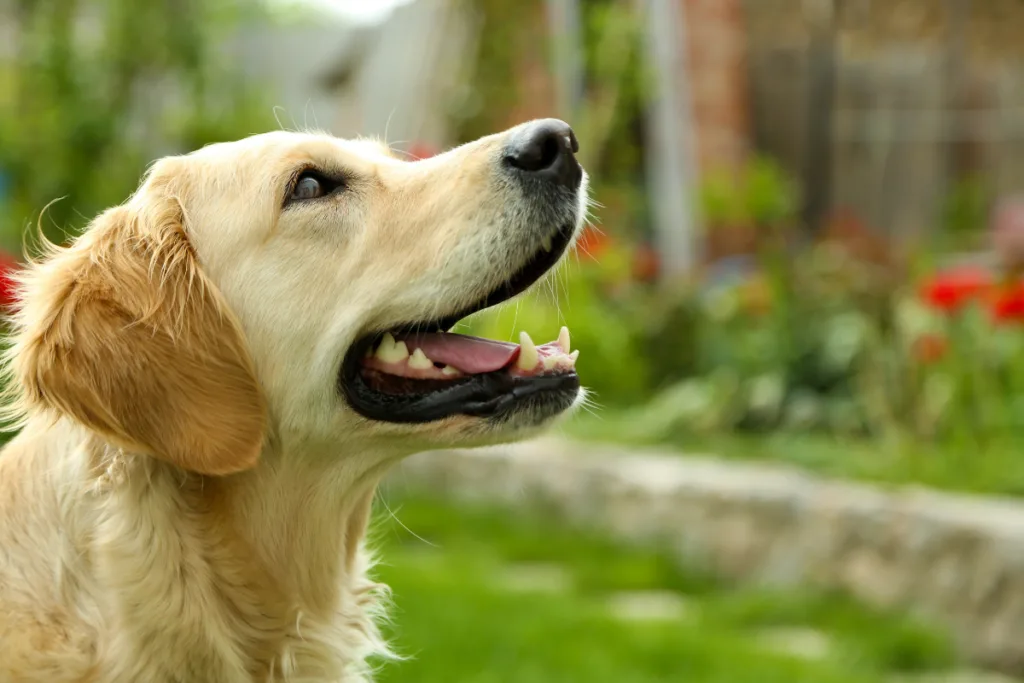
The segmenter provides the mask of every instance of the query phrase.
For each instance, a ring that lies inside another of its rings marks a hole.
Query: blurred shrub
[[[971,176],[962,179],[953,185],[945,199],[943,209],[943,226],[946,232],[956,237],[977,235],[983,231],[987,223],[991,199],[990,191],[982,178]]]
[[[795,218],[798,205],[798,193],[796,185],[776,162],[766,157],[755,157],[747,164],[735,170],[718,170],[710,173],[703,179],[699,193],[702,216],[707,232],[707,255],[712,259],[743,253],[757,252],[769,242],[783,237]]]
[[[158,153],[186,151],[206,143],[256,132],[254,111],[265,117],[271,108],[258,106],[258,96],[220,66],[217,41],[254,4],[225,0],[182,1],[176,0],[50,0],[0,3],[0,13],[16,43],[0,60],[0,173],[4,178],[6,200],[0,196],[0,237],[11,250],[19,247],[23,230],[51,200],[64,198],[50,208],[44,226],[58,242],[66,225],[122,200],[133,190],[147,161]]]
[[[741,280],[706,294],[695,317],[696,372],[660,391],[643,409],[635,411],[633,426],[647,438],[665,438],[692,431],[779,430],[810,431],[865,437],[902,435],[961,442],[972,446],[1013,437],[1024,432],[1024,281],[1003,282],[981,271],[958,270],[932,275],[917,289],[908,280],[896,285],[879,267],[855,258],[835,244],[824,243],[801,252],[779,271],[758,271]]]
[[[701,202],[702,217],[711,230],[730,225],[777,226],[792,219],[797,209],[798,194],[796,185],[776,161],[766,157],[758,156],[736,171],[718,169],[703,180],[699,193]]]

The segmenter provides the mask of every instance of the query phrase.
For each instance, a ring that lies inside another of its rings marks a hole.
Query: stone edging
[[[797,469],[547,438],[514,446],[433,452],[408,459],[391,477],[389,485],[421,487],[456,498],[489,500],[514,506],[541,499],[572,522],[596,528],[624,540],[664,543],[671,551],[732,578],[782,585],[809,584],[822,588],[843,590],[875,606],[905,608],[948,625],[966,654],[977,663],[1015,674],[1024,673],[1024,502],[941,493],[920,488],[883,489],[861,484],[818,478]]]

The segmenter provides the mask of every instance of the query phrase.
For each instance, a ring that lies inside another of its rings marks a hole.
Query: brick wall
[[[745,160],[750,148],[751,128],[747,66],[747,36],[742,0],[677,0],[686,14],[688,51],[687,59],[699,163],[702,170],[735,166]],[[546,50],[537,45],[535,34],[531,31],[519,38],[518,62],[514,86],[519,94],[514,108],[503,117],[502,124],[511,125],[536,117],[550,116],[556,105],[554,78]],[[529,25],[542,26],[547,22],[544,4],[530,0],[523,3],[523,10],[534,16]]]
[[[715,168],[738,166],[749,154],[751,133],[747,63],[747,36],[742,0],[679,0],[686,17],[690,91],[699,165],[702,172]]]

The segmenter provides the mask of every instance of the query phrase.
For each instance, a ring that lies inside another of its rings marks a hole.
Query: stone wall
[[[389,482],[389,487],[425,488],[437,495],[523,506],[541,499],[571,522],[595,527],[627,542],[659,542],[688,562],[698,562],[730,578],[781,585],[803,585],[843,590],[871,604],[887,608],[906,608],[948,625],[966,654],[980,664],[1016,674],[1024,673],[1024,503],[946,494],[915,488],[892,490],[817,478],[801,471],[773,466],[649,451],[627,452],[620,448],[550,438],[510,447],[430,453],[408,459]]]

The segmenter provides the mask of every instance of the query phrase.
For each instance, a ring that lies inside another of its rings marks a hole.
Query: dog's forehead
[[[286,170],[305,164],[328,163],[356,166],[398,162],[389,147],[374,139],[342,139],[325,134],[277,131],[256,135],[233,142],[211,144],[189,155],[203,162],[217,165],[229,164],[237,168],[258,168],[263,172],[275,170]]]

